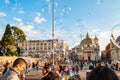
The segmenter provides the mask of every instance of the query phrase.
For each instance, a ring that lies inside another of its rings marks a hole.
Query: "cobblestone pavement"
[[[32,71],[26,75],[26,80],[40,80],[41,76],[42,78],[41,70],[37,71]],[[86,72],[89,70],[80,70],[79,72],[79,76],[80,75],[82,80],[86,80]],[[117,75],[120,76],[120,75],[120,71],[116,71]],[[120,80],[120,78],[119,76],[119,80]]]
[[[30,71],[30,72],[26,74],[26,80],[40,80],[42,76],[41,71],[42,70],[35,71],[37,70],[33,71]],[[82,80],[86,80],[86,74],[87,70],[80,70],[79,72],[79,76],[80,75]],[[118,75],[119,79],[120,80],[120,71],[116,71],[117,75]]]
[[[30,71],[30,72],[26,74],[26,80],[40,80],[41,76],[42,78],[41,70],[35,71],[37,70],[33,71]]]
[[[41,76],[42,78],[41,70],[38,71],[34,70],[36,71],[31,71],[27,74],[26,75],[26,80],[40,80]],[[87,79],[86,78],[86,70],[81,70],[83,71],[79,71],[79,74],[83,80]]]

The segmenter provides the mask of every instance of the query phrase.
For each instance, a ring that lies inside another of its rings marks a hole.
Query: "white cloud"
[[[2,38],[4,30],[0,28],[0,40]]]
[[[20,18],[13,17],[14,20],[18,22],[22,22],[22,19]]]
[[[40,24],[47,21],[45,18],[35,17],[34,20],[36,23]]]
[[[105,47],[109,44],[110,40],[110,31],[102,31],[98,33],[99,37],[100,48],[101,50],[105,50]]]
[[[6,16],[6,14],[2,12],[0,12],[0,17],[2,17]]]
[[[104,32],[100,32],[99,35],[101,38],[106,39],[110,39],[110,31],[102,31]]]
[[[18,13],[22,14],[26,12],[22,11],[24,10],[20,10]]]
[[[24,25],[24,23],[20,23],[18,26],[23,30],[26,32],[30,32],[33,28],[34,30],[34,26],[32,25]]]
[[[21,23],[18,25],[20,29],[22,29],[25,33],[27,37],[27,39],[34,39],[32,40],[36,39],[39,39],[39,35],[41,35],[40,31],[36,30],[33,25],[25,25],[22,23]]]

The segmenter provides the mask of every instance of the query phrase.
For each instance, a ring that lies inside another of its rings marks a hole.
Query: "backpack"
[[[5,69],[3,71],[2,75],[4,75],[6,71],[7,72],[9,69],[9,67],[5,67]]]

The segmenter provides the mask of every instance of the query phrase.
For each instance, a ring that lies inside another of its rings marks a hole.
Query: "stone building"
[[[22,54],[26,56],[39,57],[50,57],[53,51],[52,44],[52,42],[53,40],[29,40],[25,42],[19,42],[18,45],[20,48],[21,55]],[[60,56],[64,54],[68,51],[68,45],[63,41],[65,40],[62,40],[54,39],[54,53],[55,55],[59,55]]]
[[[120,36],[117,37],[115,41],[115,39],[112,33],[111,37],[112,35],[112,39],[110,39],[110,43],[106,46],[104,53],[103,53],[105,57],[109,60],[116,61],[120,61]]]
[[[96,35],[94,39],[92,39],[89,34],[90,33],[87,33],[85,38],[81,41],[79,45],[78,45],[71,49],[73,50],[70,52],[77,53],[78,53],[79,59],[80,60],[86,60],[91,61],[92,59],[92,61],[96,60],[96,62],[99,58],[99,53],[100,49],[99,44],[99,40]]]
[[[100,49],[99,44],[99,40],[96,35],[94,39],[90,38],[89,33],[87,33],[85,38],[81,41],[80,45],[81,45],[83,49],[82,50],[83,59],[86,60],[98,60],[99,58],[99,53]]]

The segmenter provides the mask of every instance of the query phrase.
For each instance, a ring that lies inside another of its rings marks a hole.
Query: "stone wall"
[[[15,56],[9,57],[5,56],[1,56],[3,57],[0,57],[0,64],[3,64],[7,62],[12,63],[13,63],[16,58],[19,58]],[[26,60],[28,62],[34,62],[42,60],[40,58],[36,58],[26,57],[20,57]]]

